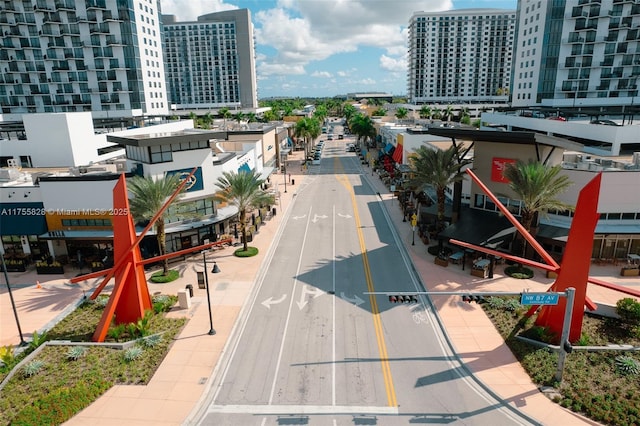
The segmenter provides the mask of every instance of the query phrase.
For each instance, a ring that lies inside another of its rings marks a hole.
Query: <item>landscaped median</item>
[[[555,381],[558,357],[551,344],[558,339],[546,329],[535,325],[535,316],[526,319],[525,314],[529,307],[521,305],[517,298],[506,298],[490,297],[482,306],[516,357],[537,385],[554,389],[554,402],[603,424],[622,426],[630,426],[640,424],[640,325],[640,303],[630,298],[620,299],[616,307],[617,319],[585,314],[580,340],[573,343],[573,351],[566,357],[561,384]],[[519,340],[518,335],[537,341],[544,347]]]
[[[167,353],[171,343],[186,322],[185,318],[167,318],[165,314],[177,301],[176,296],[164,295],[155,295],[152,300],[154,308],[136,323],[115,325],[110,328],[105,343],[92,343],[91,338],[108,300],[108,296],[100,296],[94,301],[86,301],[45,334],[34,333],[32,342],[22,353],[16,354],[9,348],[0,348],[0,381],[0,424],[31,425],[57,425],[63,423],[88,406],[115,384],[146,384],[151,378]]]

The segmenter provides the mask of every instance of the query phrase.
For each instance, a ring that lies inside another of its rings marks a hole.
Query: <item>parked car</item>
[[[331,133],[330,132],[327,136],[327,140],[333,140],[334,135]]]
[[[591,124],[597,124],[613,126],[622,126],[619,124],[611,120],[594,120],[596,121],[592,121]]]
[[[559,116],[552,116],[547,118],[548,120],[563,121],[567,121],[565,117]]]

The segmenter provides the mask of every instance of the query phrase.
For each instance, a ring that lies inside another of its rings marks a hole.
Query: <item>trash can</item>
[[[275,216],[276,214],[276,209],[274,206],[272,209],[272,216]]]
[[[295,185],[295,179],[291,179],[291,184],[292,186]]]
[[[193,287],[191,284],[187,284],[185,288],[189,292],[189,296],[192,297],[194,296]]]

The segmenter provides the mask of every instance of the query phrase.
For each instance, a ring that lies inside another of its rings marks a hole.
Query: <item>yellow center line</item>
[[[380,357],[386,392],[388,400],[388,405],[392,407],[397,407],[397,400],[392,377],[384,335],[381,318],[375,294],[369,294],[371,309]],[[354,212],[355,223],[358,235],[363,264],[368,291],[372,293],[375,291],[363,235],[362,231],[360,218],[353,188],[346,175],[336,175],[336,179],[346,188],[350,195]],[[343,170],[341,162],[336,158],[334,164],[336,164],[336,169]]]

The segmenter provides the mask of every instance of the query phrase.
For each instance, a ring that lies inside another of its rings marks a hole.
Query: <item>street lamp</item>
[[[4,254],[0,254],[0,257],[7,287],[10,300],[14,314],[19,335],[20,339],[20,345],[23,346],[27,344],[24,339],[23,336],[16,307],[12,292],[11,286],[10,286],[6,263],[5,264]]]
[[[283,163],[284,163],[284,192],[287,193],[287,179],[286,162],[286,158]]]
[[[205,280],[205,287],[206,291],[208,308],[210,325],[210,331],[207,333],[210,335],[215,335],[216,333],[213,327],[212,311],[210,298],[209,283],[208,277],[206,255],[206,251],[203,251],[204,274]],[[219,273],[220,271],[219,267],[218,267],[216,262],[214,260],[214,265],[211,271],[213,273]]]

